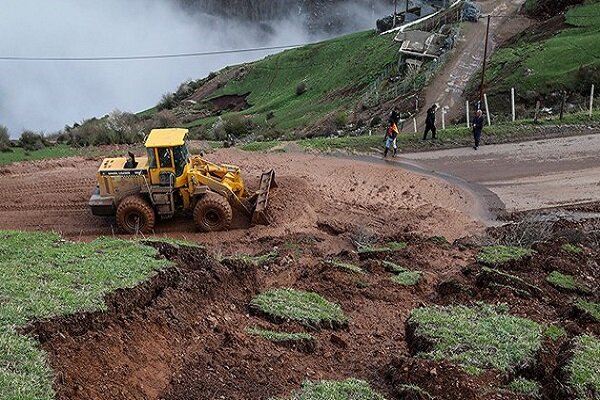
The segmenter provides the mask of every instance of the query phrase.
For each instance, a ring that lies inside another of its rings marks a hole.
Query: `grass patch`
[[[578,399],[587,400],[598,400],[597,396],[600,392],[600,342],[596,337],[586,335],[575,338],[575,351],[573,357],[566,367],[569,374],[569,383],[576,392]]]
[[[557,341],[562,337],[566,335],[566,333],[565,329],[557,325],[550,325],[545,328],[544,332],[544,336],[549,338],[553,341]]]
[[[10,399],[53,399],[52,376],[44,354],[34,340],[19,335],[15,329],[33,320],[84,311],[102,310],[106,308],[102,296],[119,288],[132,287],[154,274],[156,270],[171,265],[167,261],[156,259],[157,250],[132,241],[100,238],[90,243],[68,242],[53,233],[30,233],[2,231],[0,235],[0,272],[3,278],[0,282],[0,397]]]
[[[323,381],[317,382],[305,381],[300,389],[292,393],[288,400],[380,400],[386,400],[383,396],[373,390],[367,382],[356,379],[348,379],[343,381]]]
[[[553,271],[546,277],[546,281],[550,284],[558,289],[563,289],[563,290],[580,292],[587,293],[589,292],[589,289],[580,283],[571,275],[561,273],[557,271]]]
[[[260,267],[271,263],[275,261],[279,257],[279,253],[276,251],[271,251],[271,252],[261,255],[252,256],[248,255],[241,255],[226,257],[220,261],[240,261],[249,265],[256,267]]]
[[[347,324],[347,318],[339,305],[328,301],[317,293],[301,291],[293,289],[272,289],[255,297],[249,305],[268,315],[279,319],[292,320],[311,327],[322,326],[338,327]]]
[[[269,341],[276,343],[288,342],[301,341],[309,341],[313,340],[313,336],[307,333],[299,332],[301,333],[281,332],[261,329],[255,327],[251,327],[246,330],[247,333],[253,336],[257,336]]]
[[[357,273],[365,273],[363,269],[360,267],[356,265],[349,263],[344,262],[337,260],[330,260],[329,263],[333,266],[352,272]]]
[[[390,242],[385,245],[381,246],[359,245],[357,250],[358,254],[381,253],[393,252],[403,250],[407,248],[407,244],[403,242]]]
[[[568,253],[575,254],[579,254],[583,253],[584,250],[583,249],[581,246],[575,245],[568,243],[570,244],[565,244],[561,246],[561,249],[566,252]]]
[[[265,141],[263,142],[253,142],[241,145],[239,148],[244,151],[253,152],[265,152],[270,150],[278,146],[283,142],[279,141]]]
[[[510,246],[489,246],[481,249],[476,257],[477,262],[485,265],[489,265],[493,266],[512,261],[517,261],[532,255],[533,251],[527,248]]]
[[[576,309],[577,309],[588,315],[597,322],[600,322],[600,304],[586,301],[580,298],[575,304]]]
[[[398,284],[406,286],[413,286],[419,283],[422,277],[422,273],[418,271],[404,271],[397,274],[391,277],[392,281]]]
[[[43,149],[34,151],[27,151],[22,148],[12,148],[10,152],[0,152],[0,165],[7,165],[16,162],[49,159],[53,159],[78,155],[78,150],[65,145],[55,145],[57,146],[47,147]]]
[[[535,381],[524,378],[517,378],[511,382],[508,386],[509,389],[515,393],[520,394],[531,396],[535,396],[535,397],[539,396],[541,387],[539,383]]]
[[[446,359],[463,367],[468,373],[477,373],[491,368],[506,372],[512,371],[516,368],[533,362],[536,352],[541,348],[542,326],[530,320],[506,314],[503,307],[484,304],[479,304],[473,307],[457,306],[418,308],[412,311],[408,323],[414,334],[414,343],[427,343],[427,346],[416,346],[421,355],[435,360]]]
[[[511,87],[519,88],[521,95],[531,91],[535,93],[547,94],[559,90],[577,91],[586,90],[589,95],[589,84],[584,90],[581,85],[582,75],[581,70],[597,71],[600,66],[600,60],[597,56],[597,44],[600,40],[600,2],[589,2],[582,5],[570,8],[566,14],[567,25],[554,34],[546,35],[540,40],[524,38],[508,47],[499,49],[490,59],[489,67],[486,73],[486,81],[491,93],[508,92]],[[587,17],[577,17],[582,14]],[[550,64],[548,60],[555,60]]]
[[[400,273],[408,271],[409,270],[399,265],[389,261],[383,260],[385,261],[381,261],[381,265],[389,272],[396,273]]]
[[[412,384],[404,384],[402,385],[397,385],[396,389],[399,395],[403,396],[402,399],[427,399],[432,400],[435,398],[419,386]]]

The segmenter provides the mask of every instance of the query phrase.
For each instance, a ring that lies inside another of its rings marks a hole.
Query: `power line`
[[[309,43],[301,44],[253,48],[228,50],[184,53],[154,55],[120,56],[88,57],[34,57],[12,56],[0,56],[0,61],[24,61],[39,62],[52,61],[73,62],[96,61],[119,61],[142,60],[157,60],[162,59],[185,58],[208,56],[216,55],[231,54],[254,52],[276,50],[288,49],[301,47],[310,44]]]

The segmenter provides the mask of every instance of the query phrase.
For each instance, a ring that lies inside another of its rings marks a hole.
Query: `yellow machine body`
[[[215,195],[222,196],[230,206],[252,217],[252,223],[267,224],[266,208],[270,189],[275,186],[274,171],[263,173],[259,190],[255,193],[249,193],[246,189],[239,167],[225,164],[214,164],[199,156],[190,156],[185,140],[188,133],[188,129],[156,129],[151,131],[145,142],[147,156],[136,158],[131,152],[128,158],[107,158],[102,161],[97,174],[98,186],[89,203],[94,215],[110,216],[117,215],[118,222],[126,231],[130,231],[125,222],[118,220],[124,218],[119,211],[119,207],[123,200],[135,196],[142,217],[148,219],[153,218],[147,210],[149,206],[160,219],[169,219],[178,211],[194,210],[194,215],[202,213],[194,209],[200,201],[202,207],[206,206],[201,199],[209,194],[213,197],[213,202],[207,201],[229,220],[231,212]],[[206,230],[210,230],[207,224],[200,223]]]

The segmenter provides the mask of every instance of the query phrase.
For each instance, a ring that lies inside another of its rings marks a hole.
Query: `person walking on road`
[[[423,140],[426,140],[428,134],[431,130],[432,136],[432,140],[436,139],[436,128],[435,123],[436,115],[436,111],[438,107],[437,104],[433,104],[427,111],[426,124]]]
[[[484,119],[483,114],[481,110],[476,111],[476,115],[473,120],[472,129],[473,127],[474,144],[473,149],[477,151],[480,144],[480,143],[482,132],[484,125]]]
[[[384,154],[384,158],[386,158],[390,148],[393,148],[393,157],[396,157],[397,151],[397,137],[399,133],[399,130],[395,122],[391,122],[388,127],[386,133],[386,140]]]

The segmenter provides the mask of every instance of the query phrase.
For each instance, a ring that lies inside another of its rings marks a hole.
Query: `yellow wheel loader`
[[[92,213],[98,216],[115,216],[118,228],[127,233],[148,233],[152,231],[158,217],[162,220],[170,219],[178,212],[191,211],[195,224],[199,230],[208,231],[228,230],[232,222],[234,207],[252,219],[252,224],[268,224],[267,207],[271,188],[276,187],[274,170],[262,173],[259,190],[255,193],[251,193],[246,189],[239,167],[231,165],[219,165],[211,163],[199,156],[190,156],[186,142],[188,129],[156,129],[151,131],[145,142],[147,157],[136,158],[131,152],[128,158],[108,158],[103,160],[97,174],[98,185],[89,202]]]

